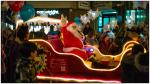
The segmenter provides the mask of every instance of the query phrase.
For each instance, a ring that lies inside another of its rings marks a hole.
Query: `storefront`
[[[110,10],[104,10],[100,11],[100,16],[98,18],[98,32],[102,32],[105,25],[109,24],[112,25],[110,24],[114,25],[116,20],[117,20],[117,11],[112,9]]]

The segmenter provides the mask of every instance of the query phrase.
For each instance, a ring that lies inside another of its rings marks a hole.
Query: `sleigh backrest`
[[[57,37],[55,37],[47,41],[53,46],[53,47],[55,50],[59,52],[63,52],[63,44],[60,38],[59,37],[58,35]]]

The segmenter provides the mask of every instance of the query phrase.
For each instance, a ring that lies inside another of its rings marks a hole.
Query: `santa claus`
[[[86,60],[88,59],[90,55],[88,54],[84,48],[83,42],[84,36],[84,35],[80,30],[76,23],[74,22],[68,22],[67,24],[66,18],[64,18],[63,14],[61,17],[61,24],[62,22],[61,26],[63,27],[61,27],[62,39],[63,37],[62,41],[64,45],[63,50],[63,52],[71,53],[75,54],[79,56],[85,60]]]

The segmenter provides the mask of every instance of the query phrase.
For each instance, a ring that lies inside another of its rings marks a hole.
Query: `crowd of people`
[[[85,26],[85,28],[83,31],[83,32],[86,31],[85,35],[86,34],[87,35],[89,34],[89,36],[87,36],[87,39],[97,39],[95,40],[91,40],[95,42],[85,41],[88,43],[92,45],[95,43],[97,44],[100,51],[104,54],[119,54],[122,49],[122,45],[123,46],[125,42],[132,40],[134,40],[140,43],[141,44],[134,45],[132,48],[132,53],[131,51],[130,55],[125,55],[122,60],[121,65],[122,69],[122,73],[121,78],[122,78],[122,82],[127,83],[148,83],[149,81],[149,47],[149,32],[148,34],[149,29],[149,25],[147,23],[147,25],[142,22],[138,25],[134,25],[131,29],[127,28],[128,27],[123,24],[115,27],[114,30],[109,30],[105,32],[100,33],[97,37],[96,33],[92,38],[91,35],[93,34],[93,30],[91,30],[89,26],[88,26],[89,28],[88,30]],[[114,38],[112,39],[109,35],[110,32],[113,32],[114,34]],[[144,48],[145,48],[147,52],[145,54],[144,52]],[[88,25],[90,24],[86,24]],[[90,33],[88,33],[89,31]]]
[[[93,28],[90,28],[89,26],[88,30],[86,26],[83,30],[84,31],[82,32],[86,35],[86,40],[85,44],[96,45],[97,45],[100,51],[105,54],[119,54],[121,52],[122,48],[121,48],[124,44],[126,42],[130,40],[134,40],[139,42],[140,43],[148,50],[149,34],[148,36],[149,27],[147,23],[147,25],[142,22],[141,23],[140,25],[135,25],[130,29],[124,24],[122,22],[122,25],[116,25],[111,31],[111,29],[104,32],[99,32],[101,33],[94,32]],[[86,33],[84,33],[85,32],[86,30]],[[88,23],[87,25],[89,25]],[[115,50],[117,51],[114,51]]]
[[[14,31],[7,29],[9,30],[6,30],[2,31],[2,63],[3,61],[2,66],[2,82],[8,83],[23,82],[34,82],[36,81],[36,77],[37,67],[36,69],[35,65],[40,64],[40,60],[36,60],[38,59],[37,50],[38,50],[37,46],[33,43],[28,41],[29,37],[29,28],[27,24],[23,23],[24,24],[19,25],[17,29]]]

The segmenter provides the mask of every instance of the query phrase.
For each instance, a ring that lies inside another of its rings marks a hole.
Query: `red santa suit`
[[[63,45],[64,43],[63,51],[68,53],[72,53],[77,55],[84,59],[85,60],[87,60],[89,56],[88,55],[84,49],[83,50],[84,46],[82,40],[82,36],[81,38],[82,35],[77,31],[76,27],[77,27],[75,23],[74,22],[70,22],[68,23],[64,26],[61,28],[61,32],[63,36]]]

